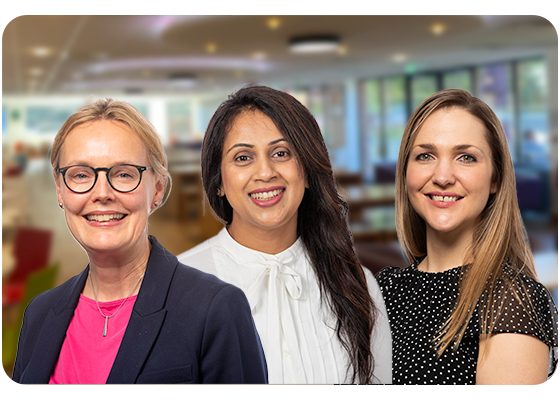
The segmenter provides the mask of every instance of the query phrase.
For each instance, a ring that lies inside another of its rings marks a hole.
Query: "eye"
[[[284,150],[279,150],[281,151],[277,151],[274,155],[274,157],[281,158],[290,156],[288,152]]]
[[[419,154],[416,158],[417,161],[428,161],[433,158],[432,157],[430,154],[426,153],[421,153],[423,154]]]
[[[478,161],[477,160],[475,157],[469,154],[464,154],[459,157],[459,161],[466,163],[470,163]]]
[[[240,155],[236,157],[234,159],[236,162],[245,163],[249,161],[250,159],[251,158],[247,155]]]

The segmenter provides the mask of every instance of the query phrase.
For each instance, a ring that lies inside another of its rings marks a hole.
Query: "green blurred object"
[[[59,267],[58,263],[54,263],[46,268],[30,274],[27,279],[23,298],[19,306],[17,317],[14,324],[6,327],[2,326],[2,363],[5,371],[11,370],[15,361],[18,340],[23,318],[24,311],[33,298],[39,294],[54,287],[55,278]]]

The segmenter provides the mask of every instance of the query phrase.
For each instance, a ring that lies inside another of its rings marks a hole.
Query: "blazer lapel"
[[[38,335],[29,364],[23,373],[21,379],[21,383],[38,382],[48,383],[51,375],[58,360],[62,345],[64,341],[68,327],[73,316],[82,290],[88,275],[89,265],[81,274],[75,277],[75,281],[57,303],[49,312]]]
[[[120,347],[106,383],[123,384],[135,383],[148,356],[158,336],[166,315],[165,305],[169,288],[178,263],[177,258],[160,245],[155,238],[150,236],[150,240],[152,244],[152,249],[143,281],[136,300],[129,323],[126,330]]]

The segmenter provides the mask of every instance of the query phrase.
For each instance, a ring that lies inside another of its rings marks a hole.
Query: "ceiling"
[[[208,16],[21,16],[11,21],[5,29],[2,41],[2,95],[45,95],[101,92],[182,93],[186,91],[201,91],[253,81],[269,84],[290,84],[303,85],[329,81],[417,72],[433,69],[450,68],[499,60],[538,55],[557,49],[557,34],[552,24],[537,16]],[[313,34],[333,34],[341,38],[338,50],[332,53],[310,54],[293,54],[287,46],[292,37]],[[169,79],[178,75],[192,79]]]

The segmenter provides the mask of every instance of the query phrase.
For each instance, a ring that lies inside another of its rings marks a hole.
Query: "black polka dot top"
[[[450,314],[458,293],[458,288],[462,266],[439,273],[429,273],[418,270],[416,263],[406,268],[388,267],[378,273],[376,277],[380,285],[388,313],[392,333],[393,371],[393,384],[475,384],[478,355],[480,327],[479,316],[480,301],[471,319],[457,351],[453,351],[449,346],[440,358],[436,358],[436,352],[431,341]],[[551,358],[549,376],[555,371],[558,355],[557,350],[558,344],[557,332],[558,314],[553,301],[547,289],[541,284],[520,273],[517,279],[521,279],[526,289],[526,293],[518,293],[521,303],[516,296],[508,296],[504,286],[498,286],[498,290],[504,289],[505,306],[494,328],[492,333],[521,333],[535,336],[548,345],[551,350]],[[529,311],[522,305],[529,297],[534,307]],[[504,272],[515,275],[512,268],[504,266]]]

